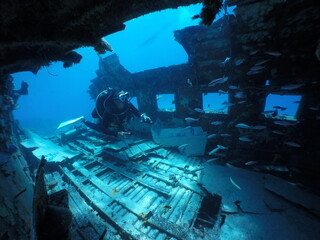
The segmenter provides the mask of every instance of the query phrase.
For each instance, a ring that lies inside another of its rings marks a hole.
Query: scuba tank
[[[96,100],[96,105],[95,109],[97,114],[100,119],[102,119],[103,113],[109,101],[113,98],[116,93],[115,89],[109,88],[105,90],[104,90],[97,95]]]

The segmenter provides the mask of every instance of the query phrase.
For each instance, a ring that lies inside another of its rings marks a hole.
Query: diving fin
[[[61,128],[69,125],[84,119],[84,116],[81,116],[81,117],[74,119],[63,122],[59,125],[57,129],[60,129]]]

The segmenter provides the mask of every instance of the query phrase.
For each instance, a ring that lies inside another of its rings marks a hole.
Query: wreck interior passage
[[[0,239],[63,240],[111,239],[120,240],[234,240],[263,239],[317,240],[320,235],[320,125],[320,67],[320,7],[312,0],[208,0],[104,1],[88,2],[84,0],[51,2],[17,0],[13,3],[1,2],[0,37]]]

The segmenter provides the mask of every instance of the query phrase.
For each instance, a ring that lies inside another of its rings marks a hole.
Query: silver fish
[[[217,137],[217,134],[211,134],[207,136],[207,139],[211,139]]]
[[[243,123],[239,123],[235,125],[235,127],[240,128],[247,129],[252,128],[248,125]]]
[[[235,105],[236,104],[232,103],[226,101],[221,104],[224,105],[228,107]]]
[[[191,122],[195,122],[199,120],[200,119],[190,118],[192,117],[188,117],[184,119],[186,120],[184,121]]]
[[[195,108],[194,110],[200,113],[204,113],[205,111],[203,109],[199,108]]]
[[[273,130],[275,131],[271,131],[275,134],[280,135],[284,135],[284,133],[280,131],[277,130]]]
[[[239,99],[246,98],[246,95],[242,92],[236,92],[234,96],[235,98]]]
[[[215,126],[223,124],[225,122],[219,121],[213,121],[209,124],[215,125]]]
[[[231,137],[233,135],[229,134],[220,134],[221,137]]]
[[[283,143],[289,146],[298,148],[302,146],[301,145],[297,143],[289,141],[286,141]]]
[[[219,95],[223,94],[227,94],[227,92],[219,89],[218,91]]]
[[[219,159],[220,158],[213,158],[208,160],[207,159],[206,163],[210,163],[215,161]]]
[[[305,84],[301,83],[303,84],[290,84],[282,86],[280,89],[285,90],[291,90],[299,88],[303,86]]]
[[[276,56],[277,57],[282,55],[283,54],[277,51],[266,51],[265,53],[271,56]]]
[[[229,148],[227,147],[225,147],[221,145],[217,145],[218,148],[221,149],[225,150]]]
[[[263,66],[257,65],[259,66],[254,66],[250,68],[250,71],[259,71],[265,69],[265,67]]]
[[[230,63],[230,57],[225,57],[227,58],[223,61],[225,62],[221,62],[222,65],[226,65],[229,61]]]
[[[207,154],[212,155],[217,152],[217,151],[221,148],[217,147],[216,148],[209,152],[209,153]]]
[[[238,104],[242,104],[246,102],[247,101],[239,101]]]
[[[234,182],[232,178],[230,176],[230,181],[234,186],[240,190],[241,190],[240,186]]]
[[[240,137],[238,138],[240,141],[247,142],[252,142],[253,140],[247,137]]]
[[[221,78],[215,79],[211,81],[208,85],[210,87],[212,87],[218,84],[221,84],[227,81],[228,79],[228,77],[223,77]]]
[[[188,144],[183,144],[179,146],[179,147],[177,148],[181,150],[187,147],[188,146],[190,145]]]
[[[292,126],[296,125],[296,122],[287,121],[283,120],[284,121],[275,121],[273,122],[274,124],[287,127],[288,126]]]
[[[233,90],[239,89],[239,87],[232,85],[231,85],[227,87],[230,89]]]
[[[191,88],[193,85],[190,79],[187,79],[187,83]]]
[[[250,162],[246,162],[245,165],[248,166],[253,165],[257,163],[257,161],[248,161]]]
[[[319,107],[309,107],[309,109],[315,111],[319,111],[320,109]]]
[[[270,59],[266,59],[268,60],[263,60],[255,64],[255,66],[257,66],[261,65],[270,61]]]
[[[250,75],[254,75],[259,74],[262,72],[260,71],[250,71],[252,70],[249,71],[245,74]]]
[[[245,62],[245,60],[243,59],[236,59],[234,62],[236,66],[240,66],[241,64]]]
[[[261,130],[266,129],[266,126],[260,125],[255,125],[257,126],[253,126],[252,129],[257,130]]]
[[[258,50],[254,50],[250,52],[249,55],[254,55],[260,51]]]

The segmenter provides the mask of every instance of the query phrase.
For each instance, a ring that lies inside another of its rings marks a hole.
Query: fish
[[[199,108],[195,108],[194,111],[201,113],[205,113],[205,111],[203,109]]]
[[[258,50],[254,50],[250,52],[249,55],[254,55],[260,51]]]
[[[240,186],[233,181],[232,177],[230,177],[230,181],[234,186],[240,190],[241,190]]]
[[[286,141],[283,143],[289,146],[298,148],[302,146],[301,145],[295,142],[287,141]]]
[[[276,56],[277,57],[282,55],[283,54],[277,51],[266,51],[265,53],[271,56]]]
[[[229,85],[228,88],[232,90],[235,90],[240,88],[238,87],[233,85]]]
[[[220,158],[213,158],[208,160],[207,159],[206,163],[210,163],[215,161],[219,159]]]
[[[219,135],[215,134],[211,134],[207,136],[207,139],[211,139],[217,137]]]
[[[243,123],[239,123],[235,125],[235,127],[239,128],[248,129],[252,127],[248,125]]]
[[[278,109],[280,109],[282,111],[286,110],[288,108],[284,107],[278,106],[273,106],[273,108]]]
[[[238,169],[236,167],[229,163],[226,163],[225,165],[230,168],[234,169]]]
[[[218,91],[219,95],[223,94],[227,94],[227,92],[219,89]]]
[[[234,60],[235,65],[238,66],[239,66],[245,62],[245,60],[243,59],[238,59]]]
[[[238,138],[240,141],[247,142],[252,142],[253,140],[247,137],[240,137]]]
[[[232,103],[226,101],[221,104],[224,105],[228,107],[235,105],[236,104]]]
[[[184,121],[189,122],[195,122],[199,120],[200,119],[190,118],[192,117],[188,117],[184,119],[186,120]]]
[[[209,124],[214,125],[215,125],[215,126],[223,124],[225,122],[219,121],[213,121]]]
[[[259,71],[263,69],[265,69],[265,67],[263,66],[257,65],[259,66],[254,66],[250,68],[250,71]]]
[[[225,147],[221,145],[217,145],[218,148],[220,149],[227,150],[228,148],[229,147]]]
[[[315,111],[319,111],[320,109],[319,107],[309,107],[309,109]]]
[[[251,70],[246,73],[246,74],[250,76],[250,75],[254,75],[259,74],[262,72],[260,71],[251,71]]]
[[[255,125],[257,126],[253,126],[252,129],[257,130],[262,130],[268,128],[266,126],[260,125]]]
[[[273,130],[275,131],[271,131],[275,134],[280,135],[284,135],[284,133],[280,131],[277,130]]]
[[[273,122],[274,124],[287,127],[288,126],[292,126],[296,125],[296,122],[294,122],[282,120],[283,121],[275,121]]]
[[[217,147],[215,148],[211,151],[207,154],[209,155],[212,155],[220,149]]]
[[[226,59],[222,62],[221,63],[222,65],[226,65],[229,61],[230,63],[230,57],[226,57]]]
[[[296,101],[294,102],[293,103],[299,104],[297,103],[301,103],[301,101]]]
[[[156,98],[156,100],[160,100],[163,96],[164,95],[157,95]]]
[[[267,60],[263,60],[255,64],[255,66],[257,66],[261,65],[270,61],[270,59],[265,59]]]
[[[81,116],[81,117],[71,120],[66,121],[60,124],[57,129],[60,129],[61,128],[69,125],[75,123],[84,119],[84,116]]]
[[[220,134],[221,137],[231,137],[233,135],[229,134]]]
[[[275,110],[269,110],[262,112],[262,114],[270,114],[275,112]]]
[[[200,18],[200,15],[198,14],[196,15],[195,15],[191,18],[192,20]]]
[[[190,145],[188,144],[183,144],[179,146],[178,149],[181,150],[187,147],[188,146]]]
[[[227,81],[228,79],[228,77],[223,77],[221,78],[215,79],[211,81],[208,85],[210,87],[212,87],[218,84],[221,84]]]
[[[303,84],[290,84],[282,86],[280,89],[285,90],[290,90],[297,89],[303,86],[305,84],[301,83]]]
[[[242,104],[246,102],[247,101],[239,101],[238,104]]]
[[[253,165],[257,163],[257,161],[248,161],[250,162],[246,162],[245,165],[248,166]]]
[[[239,99],[246,98],[246,95],[242,92],[236,92],[234,96],[235,98]]]

